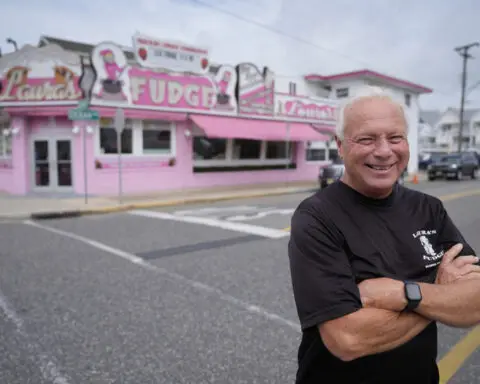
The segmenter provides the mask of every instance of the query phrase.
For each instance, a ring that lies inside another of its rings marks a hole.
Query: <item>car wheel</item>
[[[471,179],[476,179],[477,177],[477,170],[475,169],[472,170]]]
[[[434,181],[436,179],[435,176],[429,175],[428,178],[429,181]]]

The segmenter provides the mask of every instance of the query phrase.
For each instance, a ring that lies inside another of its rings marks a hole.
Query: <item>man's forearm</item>
[[[480,280],[477,279],[458,281],[447,285],[419,283],[422,293],[422,300],[419,306],[416,310],[417,313],[432,320],[438,321],[444,324],[455,327],[468,327],[480,324]]]
[[[334,331],[321,333],[324,342],[333,354],[343,360],[348,361],[361,357],[391,350],[407,342],[424,330],[431,321],[415,313],[400,313],[381,309],[371,308],[364,308],[341,319],[335,325]]]

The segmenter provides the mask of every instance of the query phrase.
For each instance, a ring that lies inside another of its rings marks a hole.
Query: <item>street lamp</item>
[[[18,49],[17,42],[11,38],[7,38],[6,41],[8,43],[13,45],[14,46],[14,50],[17,51]]]

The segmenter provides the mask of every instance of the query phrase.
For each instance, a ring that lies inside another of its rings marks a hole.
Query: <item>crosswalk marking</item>
[[[225,221],[206,217],[199,217],[183,215],[176,215],[162,212],[143,210],[136,210],[128,212],[129,214],[146,217],[157,219],[169,220],[204,225],[212,227],[255,235],[268,238],[277,239],[289,236],[289,233],[282,230],[269,228],[255,225]]]

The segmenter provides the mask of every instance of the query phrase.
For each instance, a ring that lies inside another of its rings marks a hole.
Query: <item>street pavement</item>
[[[155,383],[166,384],[239,383],[293,383],[296,369],[296,357],[300,334],[291,288],[286,248],[291,215],[298,204],[308,193],[220,202],[213,204],[193,205],[57,220],[0,222],[0,383],[17,384],[80,384]],[[480,190],[480,181],[422,183],[411,187],[445,198],[445,206],[474,249],[480,250],[480,194],[469,196],[470,192]],[[447,383],[474,384],[480,376],[480,351],[467,354],[468,346],[453,347],[462,339],[479,346],[478,333],[468,336],[470,331],[439,326],[439,359],[446,373],[453,376]],[[457,359],[463,364],[454,375]]]

